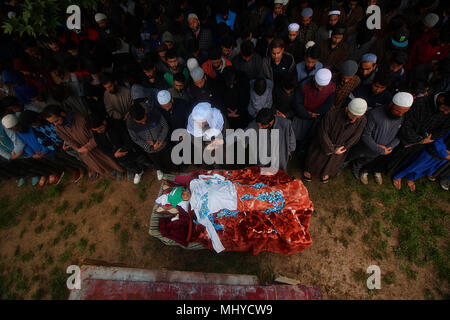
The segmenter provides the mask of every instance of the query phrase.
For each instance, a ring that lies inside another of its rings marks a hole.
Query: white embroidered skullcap
[[[191,13],[188,15],[188,19],[186,20],[195,19],[199,20],[198,16],[194,13]]]
[[[333,11],[329,11],[328,16],[333,15],[341,15],[341,11],[337,10],[331,10]]]
[[[315,79],[316,83],[320,86],[327,86],[330,82],[332,78],[332,74],[330,70],[325,68],[321,68],[323,69],[318,70],[315,75]]]
[[[299,24],[295,23],[291,23],[290,25],[289,23],[288,30],[289,31],[298,31],[300,27]]]
[[[364,99],[360,98],[354,98],[356,99],[352,99],[348,106],[348,108],[349,112],[356,116],[360,116],[364,115],[367,110],[367,103]]]
[[[315,42],[313,41],[308,41],[305,46],[306,50],[307,49],[314,46],[315,44]]]
[[[10,129],[17,125],[18,121],[18,119],[15,114],[8,114],[2,118],[2,124],[6,129]]]
[[[160,90],[157,95],[157,99],[159,104],[162,105],[168,104],[171,100],[171,95],[169,91],[165,90]]]
[[[431,28],[435,26],[439,21],[439,17],[437,14],[433,13],[429,13],[424,17],[423,22],[424,25],[429,27]]]
[[[200,81],[204,76],[204,72],[202,68],[200,67],[195,67],[190,73],[190,75],[194,82],[195,81]]]
[[[96,22],[107,19],[107,16],[103,13],[96,13],[95,16],[95,20]]]
[[[414,99],[412,95],[410,93],[406,92],[397,92],[399,93],[395,94],[392,100],[393,104],[394,104],[400,107],[406,107],[408,108],[412,106],[414,101]]]
[[[199,66],[198,62],[196,58],[189,58],[187,61],[187,67],[190,73],[191,71],[192,73],[192,69],[193,71],[196,67],[200,67]]]

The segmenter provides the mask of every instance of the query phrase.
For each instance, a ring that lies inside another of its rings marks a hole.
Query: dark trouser
[[[129,152],[124,156],[120,158],[115,158],[121,166],[125,168],[125,169],[133,174],[138,174],[142,172],[144,166],[148,165],[148,162],[146,158],[143,154],[136,152]]]
[[[157,152],[153,153],[147,153],[147,155],[152,162],[153,163],[153,167],[157,170],[166,171],[170,171],[174,170],[174,166],[171,159],[171,149],[169,144],[167,144],[163,149]]]

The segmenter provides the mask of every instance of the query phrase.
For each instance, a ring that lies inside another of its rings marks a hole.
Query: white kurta
[[[190,200],[191,208],[195,212],[198,222],[205,227],[210,238],[214,249],[217,253],[225,250],[212,223],[213,214],[225,209],[232,210],[237,210],[237,193],[235,187],[231,181],[226,181],[224,177],[217,174],[212,175],[200,175],[197,179],[193,179],[190,183],[191,198]]]

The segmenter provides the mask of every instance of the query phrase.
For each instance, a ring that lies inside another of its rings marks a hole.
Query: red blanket
[[[188,186],[190,181],[199,175],[217,173],[225,177],[235,183],[239,198],[245,195],[257,200],[245,202],[243,209],[236,216],[214,217],[214,224],[223,225],[225,229],[216,231],[226,251],[250,251],[255,255],[265,251],[287,254],[299,252],[309,247],[312,243],[309,231],[309,220],[314,209],[306,188],[300,180],[295,180],[281,170],[274,176],[264,176],[260,174],[260,168],[254,167],[245,170],[215,171],[200,170],[177,181]],[[269,193],[280,191],[283,195],[284,203],[280,212],[271,212],[272,205],[257,199],[263,192]],[[199,242],[209,249],[213,250],[211,242],[204,227],[199,224],[194,224],[190,242]],[[264,186],[259,185],[255,188],[254,184],[264,184]]]

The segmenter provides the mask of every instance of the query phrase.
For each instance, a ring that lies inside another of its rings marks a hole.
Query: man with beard
[[[188,14],[188,22],[190,30],[185,37],[186,41],[190,39],[198,39],[199,49],[207,51],[212,46],[213,42],[213,36],[211,30],[206,28],[201,27],[199,17],[194,13]]]
[[[293,23],[288,26],[288,37],[286,47],[286,52],[288,52],[292,54],[295,60],[296,64],[301,62],[304,57],[305,43],[299,39],[299,30],[300,26],[296,23]]]
[[[306,162],[306,167],[303,176],[306,181],[311,181],[312,176],[319,176],[324,184],[328,182],[329,178],[335,175],[344,161],[348,151],[354,145],[358,142],[367,122],[367,118],[364,115],[367,109],[367,104],[363,99],[357,98],[351,101],[349,105],[345,108],[328,112],[321,121],[318,130],[317,134],[314,138],[313,142],[310,146]]]
[[[387,106],[374,109],[368,112],[367,116],[368,120],[360,141],[350,152],[347,161],[349,162],[353,161],[352,167],[352,171],[356,179],[360,180],[364,184],[368,184],[368,173],[369,169],[364,167],[380,156],[385,156],[391,153],[392,151],[400,142],[398,134],[404,121],[404,116],[410,109],[413,103],[414,99],[410,93],[404,92],[399,92],[393,98],[391,103]],[[378,185],[382,183],[381,172],[375,172],[375,179]]]
[[[416,97],[414,104],[405,117],[405,121],[400,131],[399,136],[401,143],[400,147],[395,150],[380,166],[385,168],[390,176],[395,175],[407,166],[414,158],[420,154],[426,146],[443,137],[450,128],[450,91],[445,92],[440,92],[433,96]]]
[[[367,101],[368,106],[368,110],[374,109],[379,107],[384,106],[390,103],[392,98],[392,94],[386,89],[392,84],[392,75],[389,73],[384,73],[380,72],[376,74],[376,75],[372,84],[360,85],[349,95],[349,99],[358,98],[362,98]]]
[[[250,123],[247,130],[252,129],[256,130],[256,132],[259,142],[259,136],[260,132],[259,129],[264,129],[268,130],[266,137],[267,137],[266,143],[267,149],[267,157],[273,158],[271,155],[271,143],[275,143],[279,145],[278,152],[278,158],[279,164],[278,168],[286,172],[288,161],[292,152],[295,151],[296,143],[295,135],[292,126],[291,121],[279,116],[275,116],[274,112],[272,108],[264,108],[259,111],[255,120]],[[271,130],[278,130],[278,141],[271,141]],[[275,167],[274,163],[270,164]],[[258,158],[259,161],[262,160]]]
[[[313,44],[313,45],[307,48],[305,52],[305,59],[301,62],[296,65],[297,75],[297,80],[299,85],[301,85],[307,80],[314,76],[317,71],[323,68],[323,64],[319,60],[321,55],[320,48],[318,45]]]
[[[152,88],[160,90],[165,89],[168,87],[167,83],[161,74],[157,70],[157,64],[154,58],[150,57],[145,57],[142,62],[141,65],[143,72],[142,78],[140,82],[144,87],[148,88]]]
[[[331,38],[332,31],[335,25],[339,22],[341,15],[341,11],[339,10],[332,10],[328,12],[328,22],[326,25],[322,25],[318,30],[317,40],[320,42]]]
[[[169,131],[168,135],[169,137],[174,130],[187,127],[186,126],[190,108],[186,101],[182,99],[174,99],[171,95],[169,91],[165,90],[160,90],[157,95],[157,99],[158,103],[161,108],[160,111],[169,125]]]
[[[359,86],[360,82],[360,78],[356,74],[358,68],[358,64],[352,60],[348,60],[343,63],[341,67],[341,71],[336,82],[336,95],[335,99],[334,104],[331,109],[337,109],[341,108],[351,92],[353,92],[355,88]]]
[[[368,53],[363,55],[361,60],[359,72],[359,76],[361,79],[361,84],[363,85],[372,84],[374,78],[377,71],[377,56],[372,53]]]
[[[313,21],[312,23],[313,13],[313,9],[309,8],[306,8],[302,10],[301,15],[301,23],[298,37],[302,42],[306,43],[309,41],[316,41],[318,27],[317,26]]]
[[[349,53],[348,44],[342,40],[344,40],[344,36],[346,29],[344,25],[337,23],[333,29],[332,33],[331,38],[323,41],[319,43],[321,50],[321,60],[325,68],[328,68],[334,73],[338,72],[340,66],[347,58]]]
[[[133,103],[130,90],[128,88],[118,85],[117,81],[113,78],[111,74],[106,73],[101,76],[101,82],[104,88],[106,89],[104,93],[104,100],[105,108],[109,116],[114,119],[119,120],[124,120],[128,113],[130,108]]]

